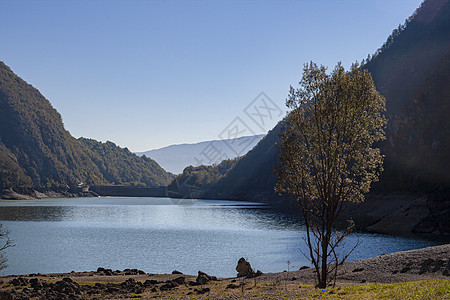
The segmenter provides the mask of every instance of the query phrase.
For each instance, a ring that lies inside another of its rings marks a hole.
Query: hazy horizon
[[[246,135],[263,134],[272,129],[285,113],[284,103],[290,85],[296,85],[300,77],[303,64],[311,60],[332,68],[339,60],[347,67],[356,60],[360,61],[376,51],[394,29],[413,13],[422,1],[416,0],[362,2],[357,0],[344,2],[328,1],[266,1],[262,2],[244,1],[211,2],[201,1],[85,1],[1,1],[0,6],[6,26],[1,27],[0,60],[5,62],[16,74],[38,89],[62,115],[65,126],[74,136],[113,142],[134,152],[146,151],[175,144],[190,143],[227,138],[231,134]],[[259,96],[262,91],[274,110],[266,110],[263,122],[253,119],[249,110],[253,104],[261,104]]]

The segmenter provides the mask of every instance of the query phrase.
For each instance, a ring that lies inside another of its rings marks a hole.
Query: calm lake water
[[[306,248],[302,239],[304,232],[299,220],[294,216],[275,211],[269,207],[256,203],[229,201],[217,201],[199,200],[190,205],[177,205],[177,201],[166,198],[138,198],[101,197],[95,198],[50,199],[26,201],[0,201],[0,220],[9,231],[16,246],[7,250],[8,266],[2,275],[15,274],[44,273],[96,270],[98,266],[114,269],[137,268],[152,273],[169,273],[176,269],[187,274],[196,274],[198,269],[216,276],[236,276],[236,263],[241,256],[247,258],[254,268],[266,272],[279,272],[287,269],[289,260],[291,270],[309,264],[299,249],[306,253]],[[357,234],[361,243],[350,258],[354,260],[371,257],[385,253],[414,249],[437,244],[431,241],[372,234]],[[356,241],[356,234],[348,238],[348,246]]]

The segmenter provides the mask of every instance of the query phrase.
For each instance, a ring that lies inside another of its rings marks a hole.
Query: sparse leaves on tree
[[[377,181],[382,168],[383,158],[379,149],[373,147],[374,143],[384,139],[383,127],[386,123],[383,113],[385,109],[385,100],[376,90],[370,74],[360,69],[359,65],[354,64],[348,73],[339,62],[330,75],[326,73],[326,67],[312,63],[305,65],[300,87],[296,89],[291,87],[286,104],[291,110],[286,117],[284,129],[281,134],[280,155],[280,166],[277,172],[277,180],[276,191],[280,194],[290,195],[296,199],[302,210],[307,230],[306,240],[310,250],[309,256],[317,272],[319,285],[323,289],[333,276],[327,276],[336,271],[329,264],[328,257],[337,267],[347,256],[339,258],[336,249],[355,226],[351,223],[347,229],[341,232],[334,229],[334,224],[347,202],[361,202],[370,188],[371,183]]]

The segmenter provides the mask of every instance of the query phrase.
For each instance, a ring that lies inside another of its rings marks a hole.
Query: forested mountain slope
[[[377,89],[386,97],[388,124],[386,131],[387,140],[379,145],[385,155],[385,171],[382,175],[380,182],[374,185],[374,190],[378,192],[428,192],[436,190],[446,190],[450,185],[450,106],[450,6],[448,0],[427,0],[421,6],[405,23],[393,32],[386,42],[364,65],[372,74]],[[258,145],[238,162],[235,167],[206,193],[206,198],[220,198],[267,201],[281,200],[274,194],[274,185],[276,181],[273,170],[279,160],[275,144],[278,140],[279,124]]]
[[[90,145],[94,143],[82,142],[74,138],[64,127],[61,116],[38,90],[24,81],[2,62],[0,62],[0,190],[10,189],[33,188],[41,190],[50,189],[54,190],[63,189],[81,184],[111,184],[117,182],[115,175],[116,170],[112,167],[103,167],[113,165],[123,167],[132,175],[123,177],[119,183],[127,184],[138,183],[146,185],[161,185],[170,183],[172,175],[164,171],[157,163],[146,158],[141,158],[129,152],[122,155],[117,155],[125,150],[109,144],[103,153],[97,153],[95,148]]]
[[[144,155],[141,157],[133,153],[126,148],[122,148],[111,142],[102,143],[92,139],[80,138],[79,141],[86,146],[92,152],[90,156],[92,160],[99,169],[101,173],[107,182],[117,185],[123,185],[146,186],[150,187],[166,185],[172,180],[174,176],[163,169],[158,163]]]
[[[409,19],[404,25],[395,30],[383,46],[365,66],[371,73],[377,88],[386,98],[388,125],[386,132],[387,140],[382,146],[385,156],[385,171],[380,184],[387,190],[429,191],[450,183],[450,78],[450,4],[448,0],[426,0]]]

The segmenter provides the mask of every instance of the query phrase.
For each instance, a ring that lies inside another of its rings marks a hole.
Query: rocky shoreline
[[[240,277],[232,278],[217,278],[200,271],[196,275],[186,275],[176,270],[169,274],[150,274],[138,269],[126,269],[122,271],[102,268],[89,272],[78,272],[51,274],[12,275],[0,277],[0,299],[123,299],[148,297],[165,299],[173,297],[183,299],[191,296],[218,299],[235,299],[236,293],[243,295],[249,291],[256,296],[255,292],[276,295],[281,290],[294,298],[300,292],[314,292],[315,273],[313,269],[304,267],[296,271],[263,274],[252,270],[249,263],[240,260],[236,270],[240,273]],[[347,262],[339,269],[337,282],[338,286],[374,283],[387,283],[442,279],[446,281],[450,281],[450,244],[382,255],[372,258],[357,261]],[[258,296],[253,298],[261,299],[266,298]]]
[[[8,189],[0,191],[0,199],[7,200],[33,200],[45,198],[64,198],[87,197],[98,197],[99,195],[92,191],[88,191],[81,189],[75,189],[64,191],[53,191],[55,190],[40,191],[30,188],[15,190],[11,189]]]

